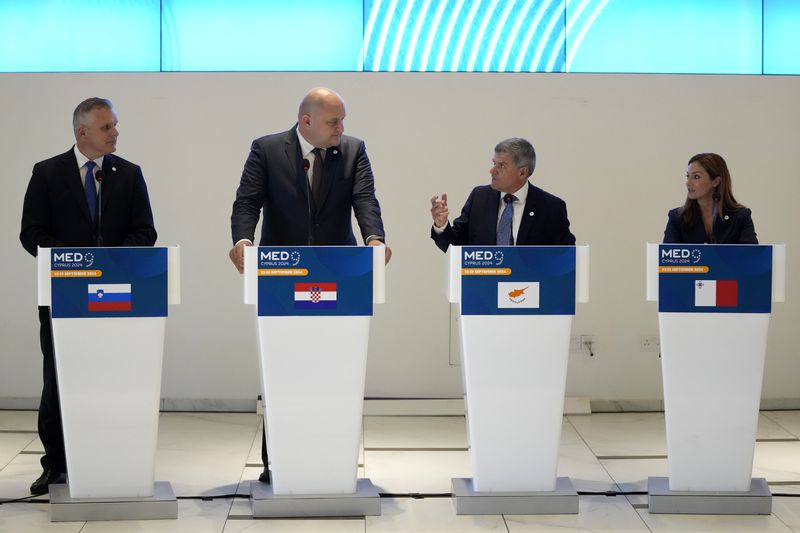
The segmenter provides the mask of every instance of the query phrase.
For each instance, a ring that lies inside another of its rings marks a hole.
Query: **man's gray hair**
[[[93,97],[85,100],[78,104],[73,113],[73,130],[76,132],[85,119],[87,114],[93,110],[98,108],[113,109],[113,105],[110,100],[103,98]]]
[[[496,145],[494,149],[495,153],[506,153],[510,155],[515,165],[521,167],[527,167],[528,171],[528,176],[532,175],[536,164],[536,154],[533,145],[525,139],[516,137],[503,140]]]

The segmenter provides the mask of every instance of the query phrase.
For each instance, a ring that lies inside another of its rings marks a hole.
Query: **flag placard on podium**
[[[373,250],[368,247],[342,246],[325,247],[258,247],[258,316],[371,316],[373,312]]]
[[[576,251],[575,246],[519,247],[463,246],[461,250],[461,315],[575,315]]]
[[[133,247],[129,248],[54,248],[50,250],[51,256],[50,274],[51,280],[51,312],[53,318],[105,318],[128,317],[166,317],[168,313],[168,248]]]
[[[773,253],[772,246],[766,245],[681,245],[661,244],[658,250],[658,268],[659,312],[683,313],[771,313]]]

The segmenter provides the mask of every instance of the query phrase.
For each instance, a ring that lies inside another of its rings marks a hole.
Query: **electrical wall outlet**
[[[570,353],[589,353],[593,354],[594,342],[594,335],[583,334],[585,335],[575,335],[570,337]]]
[[[641,335],[640,342],[640,347],[641,351],[652,352],[660,352],[660,341],[658,335]]]

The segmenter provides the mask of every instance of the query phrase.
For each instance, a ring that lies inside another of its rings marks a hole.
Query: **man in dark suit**
[[[37,256],[37,247],[135,246],[153,246],[157,237],[145,182],[140,167],[114,155],[118,135],[116,114],[110,101],[99,98],[90,98],[79,104],[73,114],[75,145],[67,152],[35,164],[24,199],[20,238],[23,246],[32,256]],[[38,432],[46,452],[41,460],[43,473],[31,486],[31,494],[46,494],[50,483],[65,482],[66,462],[57,383],[49,307],[39,307],[40,339],[43,356],[43,387],[38,420]]]
[[[434,224],[431,230],[431,237],[439,248],[445,252],[452,245],[575,245],[575,238],[569,229],[566,206],[563,200],[529,183],[536,161],[535,151],[530,142],[521,138],[511,138],[500,142],[494,149],[493,165],[490,170],[491,184],[474,187],[467,200],[460,215],[451,225],[448,221],[449,212],[446,193],[431,198],[431,212]]]
[[[253,141],[241,178],[231,216],[233,246],[228,255],[241,274],[244,270],[244,247],[253,245],[255,229],[263,209],[263,219],[260,246],[337,245],[356,245],[350,217],[354,212],[365,244],[374,246],[385,245],[385,236],[379,203],[375,195],[374,179],[364,142],[356,138],[344,135],[345,104],[341,97],[330,89],[319,87],[309,91],[300,103],[297,124],[287,131],[262,137]],[[264,470],[258,479],[263,482],[270,482],[266,442],[262,438],[262,456]],[[391,258],[391,249],[386,246],[386,262]]]

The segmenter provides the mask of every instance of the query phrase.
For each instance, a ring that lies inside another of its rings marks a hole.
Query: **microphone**
[[[310,167],[310,163],[309,160],[304,158],[303,161],[303,171],[307,173]]]
[[[101,168],[95,172],[94,176],[99,185],[98,189],[97,222],[97,246],[101,247],[103,246],[102,225],[101,218],[102,220],[102,195],[104,174]]]

